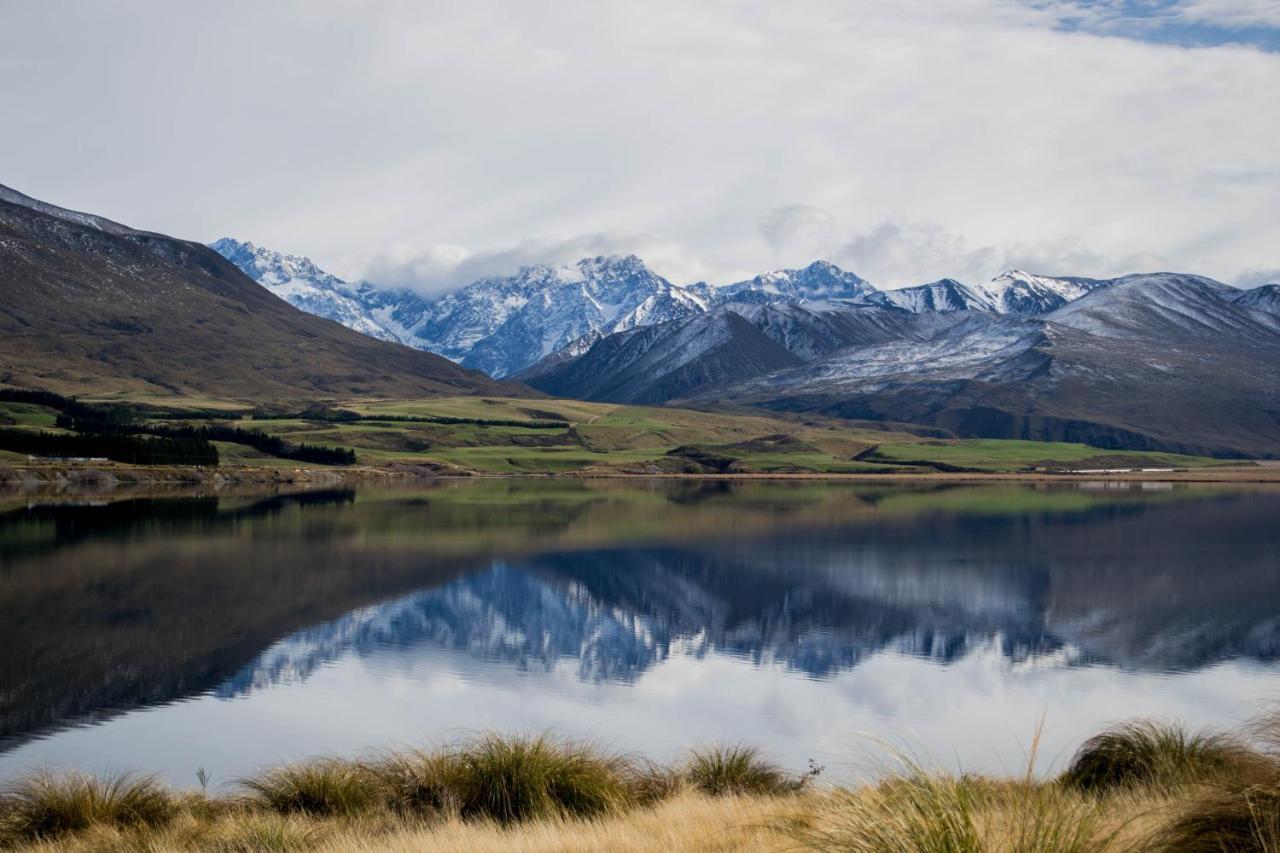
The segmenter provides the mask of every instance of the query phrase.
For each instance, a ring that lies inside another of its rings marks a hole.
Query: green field
[[[356,448],[361,464],[430,463],[490,474],[570,473],[881,473],[959,469],[990,472],[1023,471],[1099,460],[1096,467],[1196,467],[1220,463],[1216,460],[1163,453],[1123,454],[1078,444],[1021,441],[924,439],[907,433],[854,428],[840,421],[808,418],[802,421],[762,415],[554,400],[458,397],[405,401],[353,401],[339,407],[371,419],[353,423],[331,423],[293,419],[255,420],[242,423],[296,441]],[[553,429],[474,423],[446,424],[372,420],[380,416],[566,422],[570,426]]]
[[[876,448],[875,458],[898,461],[925,460],[954,466],[990,470],[1017,470],[1039,467],[1059,467],[1080,464],[1084,467],[1129,467],[1123,462],[1126,456],[1139,467],[1171,467],[1180,468],[1222,464],[1222,460],[1159,452],[1118,452],[1072,443],[985,439],[969,439],[954,441],[887,442]]]
[[[167,408],[185,419],[154,419],[153,425],[198,426],[215,423],[269,433],[291,443],[355,449],[359,465],[378,467],[416,466],[443,472],[489,474],[815,474],[1060,471],[1074,468],[1189,468],[1223,464],[1221,460],[1154,452],[1122,453],[1079,444],[979,439],[942,440],[815,417],[793,418],[763,414],[712,412],[650,406],[628,406],[555,399],[448,397],[393,401],[358,399],[329,405],[326,411],[269,417],[216,400],[149,398],[124,401]],[[277,458],[240,443],[215,441],[223,466],[300,468],[316,465]],[[54,430],[57,411],[38,404],[0,402],[0,426]],[[143,408],[143,417],[161,414]]]

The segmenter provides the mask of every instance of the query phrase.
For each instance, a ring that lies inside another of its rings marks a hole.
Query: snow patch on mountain
[[[750,303],[800,302],[835,299],[852,299],[875,292],[875,288],[862,278],[825,261],[817,261],[802,269],[779,270],[763,273],[749,280],[715,288],[709,291],[716,302],[722,303],[730,301]]]
[[[209,246],[237,266],[241,271],[293,306],[312,314],[336,321],[349,328],[378,339],[400,343],[402,338],[377,317],[365,301],[372,288],[367,285],[353,285],[319,268],[309,258],[281,253],[231,238],[221,238]]]

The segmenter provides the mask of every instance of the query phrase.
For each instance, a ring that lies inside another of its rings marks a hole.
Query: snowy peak
[[[227,237],[213,242],[210,247],[229,260],[261,284],[274,288],[293,282],[304,282],[319,288],[333,290],[348,290],[352,287],[341,279],[318,268],[309,258],[276,252],[249,242]]]
[[[1054,277],[1031,274],[1018,270],[1011,270],[1003,273],[987,283],[973,286],[973,290],[989,302],[997,313],[1033,315],[1045,313],[1080,298],[1098,287],[1106,286],[1111,281],[1076,277]]]
[[[1271,283],[1240,292],[1233,301],[1239,305],[1275,313],[1280,313],[1280,283]]]
[[[706,299],[671,283],[649,270],[636,255],[587,257],[572,265],[557,268],[541,265],[522,268],[515,276],[481,279],[433,304],[410,330],[412,343],[496,376],[509,376],[584,338],[691,317],[708,310]]]
[[[875,288],[863,279],[828,262],[819,260],[802,269],[779,270],[763,273],[749,280],[724,286],[714,291],[715,299],[720,302],[731,301],[753,303],[798,302],[837,299],[852,299],[875,292]]]
[[[338,322],[354,330],[378,339],[399,343],[402,339],[394,330],[375,316],[366,300],[370,290],[367,285],[353,285],[319,268],[308,258],[274,251],[249,242],[227,237],[211,243],[210,247],[235,265],[248,276],[282,299],[303,311]]]
[[[995,305],[989,298],[955,279],[945,278],[932,283],[890,291],[876,292],[868,300],[908,310],[913,313],[971,311],[996,312]]]

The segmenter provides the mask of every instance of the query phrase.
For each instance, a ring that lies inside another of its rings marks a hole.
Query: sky
[[[433,294],[531,263],[559,264],[598,254],[634,253],[671,281],[723,283],[824,258],[887,288],[951,277],[980,282],[1007,268],[1102,277],[1153,269],[1195,272],[1245,287],[1280,278],[1280,0],[793,0],[773,2],[563,0],[184,2],[0,1],[0,182],[42,200],[206,243],[226,235],[309,257],[336,275]]]

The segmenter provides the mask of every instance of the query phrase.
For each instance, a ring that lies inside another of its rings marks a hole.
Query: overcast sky
[[[1280,278],[1280,0],[905,0],[490,2],[92,2],[0,0],[0,183],[51,202],[194,240],[231,236],[310,257],[337,274],[433,292],[533,262],[563,263],[585,255],[634,252],[675,282],[726,281],[823,257],[889,288],[950,276],[973,282],[1012,266],[1052,274],[1110,275],[1159,269],[1196,272],[1241,285]]]

